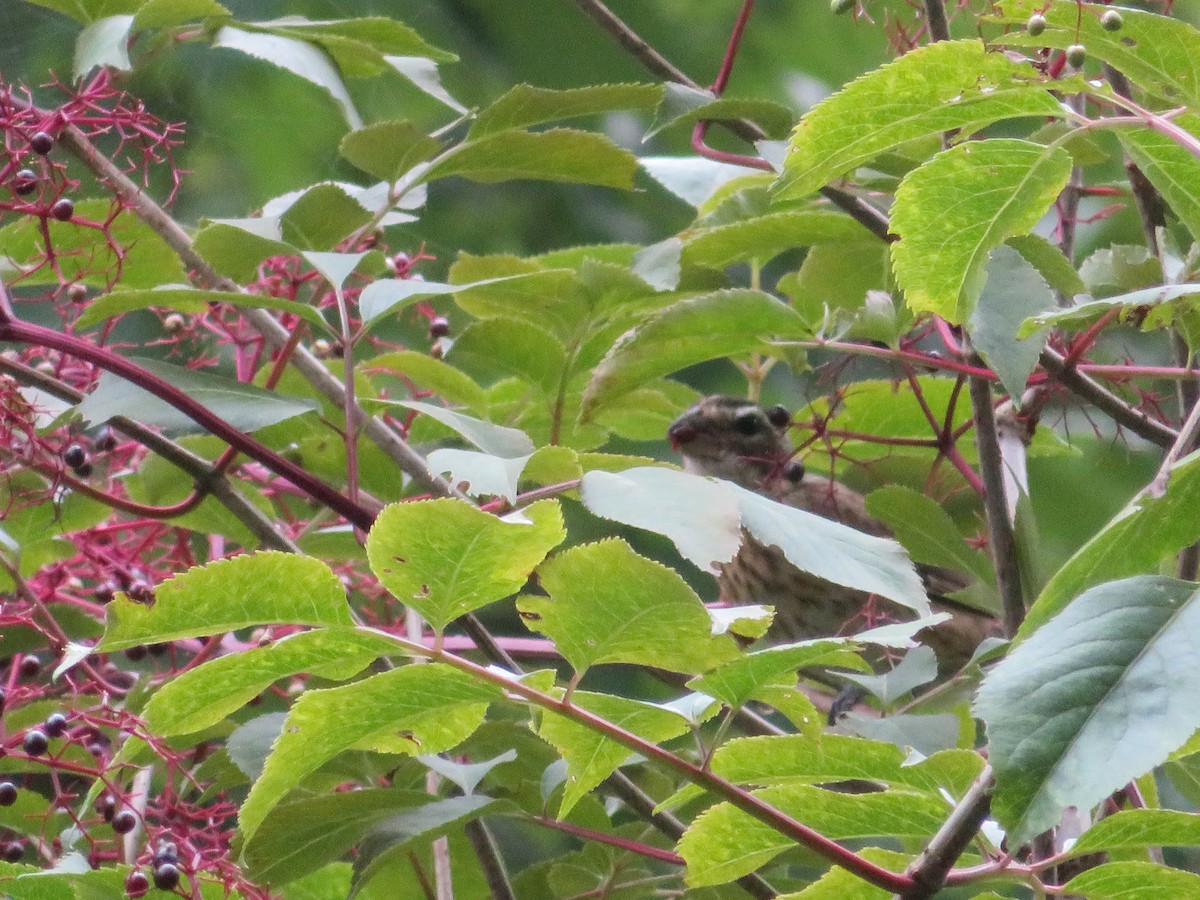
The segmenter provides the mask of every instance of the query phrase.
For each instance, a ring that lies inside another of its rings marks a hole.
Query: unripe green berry
[[[857,0],[831,0],[830,4],[830,8],[834,15],[838,15],[842,14],[850,10],[854,7]]]
[[[1044,16],[1040,14],[1032,14],[1028,20],[1026,26],[1026,30],[1030,36],[1036,37],[1042,34],[1046,28],[1047,22]]]
[[[1078,69],[1082,68],[1087,58],[1087,52],[1085,47],[1080,44],[1072,44],[1065,50],[1067,63],[1073,68]]]
[[[1103,29],[1110,32],[1114,32],[1120,30],[1123,24],[1123,20],[1119,12],[1113,9],[1109,9],[1100,17],[1100,23]]]

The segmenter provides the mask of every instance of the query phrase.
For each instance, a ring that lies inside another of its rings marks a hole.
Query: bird
[[[674,450],[682,454],[685,471],[727,480],[776,501],[841,523],[873,536],[892,537],[889,527],[868,512],[863,495],[829,477],[809,472],[797,458],[788,433],[793,418],[784,406],[765,407],[743,398],[718,395],[701,398],[675,419],[666,432]],[[779,547],[764,546],[743,531],[741,547],[730,562],[719,565],[720,600],[731,605],[766,604],[775,607],[776,615],[766,638],[779,643],[850,633],[880,624],[914,618],[914,611],[885,598],[833,583],[802,571],[787,561]],[[993,617],[944,596],[967,586],[970,581],[959,572],[933,566],[917,565],[934,610],[952,613],[950,621],[918,631],[916,638],[936,651],[941,677],[946,677],[966,666],[982,639],[997,633],[998,623]]]

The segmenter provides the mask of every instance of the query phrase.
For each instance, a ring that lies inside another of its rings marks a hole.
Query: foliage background
[[[207,217],[240,216],[278,195],[325,178],[361,178],[336,152],[346,123],[323,90],[240,53],[183,45],[136,72],[127,85],[161,119],[188,123],[179,163],[186,174],[173,212],[186,224]],[[444,86],[465,106],[482,106],[518,82],[557,88],[612,82],[649,81],[647,74],[566,0],[523,0],[519,2],[378,0],[242,0],[228,5],[244,21],[300,14],[315,19],[377,14],[395,16],[461,57],[460,63],[440,67]],[[482,185],[453,178],[436,183],[420,222],[395,229],[414,251],[423,244],[436,258],[419,269],[431,280],[441,279],[458,252],[531,254],[577,244],[612,242],[652,243],[687,226],[693,211],[640,172],[637,193],[537,182]],[[802,112],[836,87],[892,57],[881,22],[894,0],[869,6],[877,25],[831,14],[825,3],[767,0],[757,5],[728,93],[773,99]],[[1032,491],[1042,536],[1043,568],[1051,570],[1116,511],[1154,469],[1153,454],[1140,454],[1137,437],[1113,445],[1109,422],[1073,421],[1076,446],[1093,458],[1087,465],[1045,458],[1030,459]],[[715,73],[737,4],[626,0],[609,6],[678,66],[704,84]],[[62,15],[24,3],[0,3],[0,77],[29,72],[68,74],[76,26]],[[347,83],[366,119],[408,118],[429,129],[447,120],[445,109],[397,76]],[[688,154],[686,130],[675,129],[641,144],[644,125],[616,114],[595,125],[639,155]],[[1136,217],[1130,212],[1080,230],[1079,258],[1096,244],[1142,241]],[[766,397],[794,408],[823,389],[777,367],[766,387]],[[702,390],[740,390],[740,380],[728,364],[714,363],[681,374],[680,379]],[[1138,336],[1127,331],[1105,350],[1115,360],[1141,356]],[[1200,22],[1200,0],[1175,5],[1180,18]],[[794,253],[772,266],[776,275],[799,262]],[[720,129],[713,129],[713,144],[721,147]],[[454,319],[449,300],[439,302]],[[640,444],[635,452],[656,452]]]

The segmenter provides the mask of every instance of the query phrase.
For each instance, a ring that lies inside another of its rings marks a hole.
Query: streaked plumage
[[[724,478],[790,506],[812,512],[873,535],[891,536],[887,527],[868,513],[862,495],[831,479],[806,472],[800,463],[792,459],[793,449],[787,434],[791,416],[783,407],[764,408],[747,400],[713,395],[694,404],[671,425],[668,434],[674,447],[683,454],[685,468],[694,473]],[[776,619],[768,636],[779,642],[860,631],[873,625],[913,618],[912,611],[888,600],[835,584],[798,570],[787,562],[779,548],[764,546],[743,534],[743,545],[734,559],[723,567],[719,579],[722,600],[734,604],[766,603],[776,608]],[[936,610],[954,612],[953,620],[919,633],[919,638],[935,650],[944,673],[963,666],[981,640],[996,631],[995,619],[943,601],[940,596],[963,588],[969,582],[958,573],[934,567],[918,566]]]

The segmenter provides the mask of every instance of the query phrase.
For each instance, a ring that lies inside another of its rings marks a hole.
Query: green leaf
[[[456,112],[464,115],[469,111],[442,87],[437,64],[429,59],[411,56],[388,56],[384,59],[395,71],[421,91]]]
[[[1152,287],[1098,300],[1088,300],[1067,308],[1044,312],[1028,319],[1022,324],[1019,334],[1025,334],[1049,327],[1083,327],[1097,320],[1112,309],[1121,310],[1121,319],[1141,321],[1144,326],[1156,324],[1162,327],[1169,323],[1169,317],[1158,316],[1152,317],[1146,315],[1147,308],[1162,307],[1173,307],[1189,310],[1196,306],[1195,298],[1200,297],[1200,283],[1185,283]]]
[[[521,84],[515,86],[479,113],[468,134],[471,139],[505,130],[607,112],[632,109],[648,111],[659,103],[663,95],[662,85],[640,84],[607,84],[560,90],[553,90]]]
[[[843,868],[832,866],[820,877],[796,894],[786,895],[786,900],[889,900],[894,896],[892,892],[876,887],[864,881],[858,876]],[[894,872],[903,872],[911,862],[910,856],[899,852],[872,847],[857,852],[864,858]],[[971,893],[971,900],[1008,900],[997,895]]]
[[[845,214],[816,210],[800,210],[772,213],[711,228],[691,230],[683,233],[685,243],[682,261],[687,265],[723,267],[735,262],[752,260],[763,264],[788,249],[828,243],[839,244],[861,241],[870,235],[864,227]]]
[[[1172,900],[1198,900],[1200,896],[1200,875],[1142,861],[1105,862],[1082,873],[1069,881],[1063,890],[1073,896],[1084,896],[1091,900],[1161,900],[1168,897]]]
[[[307,691],[297,699],[262,771],[241,808],[239,822],[247,844],[263,822],[264,818],[292,788],[338,753],[353,746],[416,754],[441,752],[458,744],[478,727],[490,702],[500,699],[501,691],[444,664],[412,664],[339,688]]]
[[[329,183],[319,183],[305,190],[282,214],[280,225],[284,240],[296,248],[304,250],[331,251],[353,232],[366,225],[370,218],[368,211],[339,186]]]
[[[887,597],[924,615],[929,612],[925,590],[903,548],[894,541],[874,536],[815,514],[776,502],[729,482],[662,468],[647,467],[628,470],[618,475],[587,473],[583,485],[583,502],[602,516],[660,533],[674,541],[680,553],[702,568],[715,572],[714,563],[727,562],[740,542],[742,529],[763,545],[778,547],[795,567],[838,584]]]
[[[549,500],[536,503],[521,510],[522,520],[510,521],[485,513],[462,501],[446,499],[396,504],[386,507],[377,518],[367,538],[368,560],[381,583],[400,601],[412,607],[440,632],[450,621],[521,589],[532,570],[565,536],[558,503]]]
[[[395,643],[370,633],[346,629],[321,629],[291,635],[269,645],[222,657],[186,671],[157,689],[146,706],[143,716],[152,732],[165,737],[196,732],[215,724],[247,703],[279,679],[303,672],[342,681],[357,674],[379,656],[396,652]]]
[[[330,38],[336,38],[365,45],[376,52],[390,56],[423,57],[436,62],[451,63],[459,60],[455,54],[440,49],[428,43],[412,28],[393,18],[382,16],[368,16],[349,19],[308,21],[297,17],[257,23],[256,27],[279,34],[292,36],[324,46],[330,46]]]
[[[595,368],[584,395],[583,418],[588,419],[607,404],[651,380],[703,361],[765,348],[766,342],[773,337],[796,338],[810,336],[809,330],[794,310],[770,295],[760,291],[742,289],[716,292],[680,301],[624,335]]]
[[[510,129],[465,142],[442,154],[421,174],[418,184],[456,175],[477,182],[490,183],[523,179],[598,185],[628,190],[632,188],[638,159],[599,134],[569,129],[554,129],[535,133]]]
[[[314,401],[285,395],[204,372],[174,366],[154,360],[129,358],[135,363],[157,378],[189,394],[191,398],[239,430],[249,432],[319,409]],[[77,410],[86,421],[99,425],[116,416],[125,416],[144,425],[157,427],[170,434],[201,433],[204,428],[166,401],[112,373],[103,372],[96,388],[78,404]]]
[[[799,270],[780,279],[776,289],[790,297],[794,308],[814,330],[833,330],[843,320],[852,321],[863,312],[868,292],[885,290],[890,285],[890,261],[886,244],[873,238],[869,243],[858,240],[844,243],[820,244],[809,249]],[[830,322],[831,312],[835,321]]]
[[[536,278],[545,274],[541,272],[529,272],[479,280],[460,284],[450,284],[410,279],[380,279],[367,286],[361,293],[359,299],[360,313],[365,321],[373,321],[388,313],[396,312],[421,299],[449,294],[470,294],[478,288],[482,289],[494,284],[510,281],[517,281],[530,277]]]
[[[984,269],[990,252],[1011,237],[1029,232],[1068,182],[1072,161],[1065,151],[1009,138],[966,142],[941,153],[905,177],[897,191],[890,227],[901,238],[891,246],[895,275],[913,312],[930,311],[957,325],[968,322],[983,284]]]
[[[486,396],[482,388],[469,376],[452,366],[425,353],[409,350],[401,350],[383,354],[366,362],[365,367],[368,371],[376,369],[397,372],[418,386],[431,391],[442,400],[451,404],[461,404],[477,415],[485,414],[487,407]]]
[[[539,567],[539,581],[550,597],[521,596],[517,603],[527,626],[551,638],[578,675],[597,663],[651,664],[657,668],[688,673],[702,672],[736,655],[736,648],[727,637],[713,638],[710,619],[698,597],[675,571],[637,554],[623,540],[611,539],[566,550]]]
[[[446,474],[451,483],[458,485],[463,492],[475,497],[494,496],[502,497],[515,504],[519,481],[530,457],[504,458],[484,453],[454,448],[440,448],[428,453],[427,460],[428,469],[435,474]]]
[[[1085,286],[1074,266],[1064,255],[1059,247],[1039,235],[1030,234],[1010,238],[1005,244],[1020,253],[1041,275],[1050,286],[1068,300],[1085,291]]]
[[[1200,504],[1200,455],[1192,454],[1173,465],[1164,496],[1154,497],[1143,491],[1136,496],[1084,545],[1054,574],[1030,609],[1017,635],[1018,641],[1031,634],[1088,587],[1127,576],[1156,572],[1161,561],[1200,540],[1200,520],[1192,513]]]
[[[128,52],[128,43],[135,16],[129,15],[114,15],[92,21],[81,31],[76,40],[73,74],[79,80],[96,67],[109,67],[125,73],[133,68]]]
[[[338,71],[324,51],[310,43],[281,35],[247,30],[226,25],[218,31],[213,41],[214,47],[231,49],[264,60],[311,82],[326,91],[341,108],[345,119],[353,130],[362,127],[362,121]]]
[[[1004,388],[1018,406],[1028,378],[1036,368],[1040,354],[1048,338],[1046,334],[1033,337],[1021,337],[1020,327],[1025,318],[1055,307],[1055,298],[1049,287],[1035,268],[1016,250],[1007,246],[998,246],[992,253],[986,265],[986,280],[969,321],[969,331],[972,342],[988,365],[997,373]]]
[[[352,622],[343,584],[321,560],[282,552],[260,552],[220,560],[188,570],[155,586],[153,605],[145,606],[120,593],[107,607],[107,628],[97,649],[107,653],[138,645],[211,635],[266,624],[294,624],[318,626],[350,626]]]
[[[877,674],[845,674],[847,679],[857,684],[879,699],[885,706],[893,704],[916,689],[935,680],[938,675],[938,663],[935,651],[929,646],[919,646],[912,649],[892,668]]]
[[[447,359],[452,363],[461,366],[465,361],[472,372],[483,366],[485,371],[498,369],[507,375],[514,375],[536,386],[546,395],[553,395],[561,385],[567,368],[566,352],[558,338],[547,330],[525,319],[500,317],[491,317],[471,323],[456,339]]]
[[[806,641],[769,648],[745,654],[706,674],[688,682],[688,687],[711,695],[732,708],[741,707],[763,688],[777,683],[781,677],[793,673],[802,668],[832,666],[845,668],[866,667],[847,638],[831,638]]]
[[[147,290],[121,290],[102,295],[92,300],[76,322],[76,327],[85,328],[112,317],[132,311],[153,307],[165,307],[189,314],[205,313],[209,303],[226,303],[239,308],[267,308],[296,315],[315,327],[319,332],[329,332],[329,327],[318,311],[306,304],[275,297],[224,291],[195,289],[186,287],[165,286]]]
[[[890,599],[924,616],[929,614],[928,601],[924,587],[904,549],[895,541],[870,535],[824,517],[785,505],[733,484],[728,484],[738,497],[743,526],[749,535],[765,546],[777,546],[791,564],[802,570],[832,582]]]
[[[525,433],[520,430],[487,422],[441,407],[418,401],[392,401],[393,405],[397,405],[426,415],[453,430],[482,451],[501,458],[510,459],[527,456],[535,452],[534,444]]]
[[[1200,708],[1193,702],[1200,685],[1200,673],[1177,661],[1189,658],[1200,637],[1200,609],[1194,584],[1164,577],[1143,576],[1104,584],[1088,590],[1019,645],[983,679],[974,710],[987,723],[990,761],[995,770],[997,783],[992,808],[1013,843],[1023,843],[1055,823],[1067,806],[1088,810],[1118,788],[1160,764],[1200,727]]]
[[[393,182],[416,165],[432,157],[441,147],[440,143],[411,122],[394,120],[372,124],[346,135],[338,146],[341,155],[360,170],[388,182]]]
[[[634,254],[630,268],[634,274],[658,291],[673,290],[679,286],[683,245],[679,237],[671,237],[655,244],[647,246]]]
[[[924,840],[937,831],[949,811],[945,802],[917,792],[898,789],[881,793],[854,795],[844,794],[804,785],[785,785],[752,792],[755,797],[834,840],[888,837]],[[726,883],[753,871],[796,844],[789,838],[728,803],[718,803],[696,818],[676,847],[687,864],[686,881],[693,888]]]
[[[981,40],[939,41],[914,50],[856,80],[809,111],[794,131],[776,194],[781,199],[807,196],[833,179],[891,149],[926,135],[960,130],[969,134],[992,122],[1017,117],[1062,117],[1062,108],[1049,89],[1070,91],[1072,87],[1043,77],[1028,63],[1015,61],[1000,53],[989,52]]]
[[[671,127],[693,124],[701,120],[713,121],[747,119],[759,124],[770,138],[784,138],[795,121],[795,115],[787,106],[763,99],[718,97],[712,91],[700,89],[677,83],[667,83],[661,104],[650,127],[643,137],[644,141]]]
[[[1127,809],[1106,817],[1092,825],[1069,849],[1075,855],[1087,853],[1169,846],[1200,846],[1200,818],[1192,813],[1163,809]]]
[[[538,734],[560,752],[567,763],[568,777],[558,812],[559,819],[565,817],[579,801],[613,772],[632,753],[628,748],[596,730],[549,711],[543,711]],[[572,703],[602,718],[617,727],[656,743],[684,734],[691,728],[684,716],[657,705],[605,694],[575,692],[572,696]]]
[[[747,171],[744,167],[700,157],[641,157],[638,162],[648,175],[660,184],[668,191],[698,209],[720,188],[732,181],[745,177]]]
[[[169,28],[199,19],[227,17],[232,15],[227,8],[214,0],[147,0],[138,9],[134,19],[134,31],[161,28]]]
[[[1064,49],[1073,44],[1084,44],[1089,57],[1108,63],[1140,87],[1175,104],[1192,106],[1200,104],[1200,74],[1193,64],[1200,52],[1200,30],[1177,18],[1127,7],[1120,8],[1123,24],[1119,31],[1109,32],[1099,23],[1106,6],[1061,0],[1047,4],[1041,0],[1005,0],[996,6],[1002,13],[996,20],[1023,25],[1034,12],[1042,13],[1048,24],[1036,37],[1021,29],[1006,32],[1003,42],[1013,46],[1050,47]]]
[[[1130,157],[1163,196],[1167,203],[1193,236],[1200,233],[1200,162],[1195,155],[1172,138],[1148,128],[1120,128],[1116,133]],[[1193,114],[1183,114],[1171,118],[1171,123],[1193,135],[1200,133],[1200,117]]]
[[[402,812],[414,812],[430,805],[432,799],[428,793],[413,790],[368,788],[341,792],[280,804],[246,845],[242,855],[250,877],[258,881],[283,885],[341,857],[377,824]],[[489,798],[481,798],[483,805],[477,802],[465,805],[474,810],[492,802]]]
[[[219,272],[237,282],[247,282],[254,279],[257,267],[265,260],[273,256],[297,254],[297,248],[283,241],[281,226],[278,218],[262,217],[258,218],[212,220],[198,231],[194,240],[194,250]]]
[[[741,514],[736,498],[723,483],[665,469],[646,467],[615,473],[600,471],[586,472],[581,481],[581,500],[594,515],[668,536],[685,559],[714,575],[718,573],[717,563],[728,563],[741,545]]]
[[[887,524],[914,561],[968,572],[983,584],[991,583],[994,578],[992,567],[985,557],[967,546],[953,520],[940,504],[926,495],[903,485],[889,485],[871,492],[866,499],[867,511]]]
[[[479,795],[471,797],[454,797],[429,803],[418,809],[395,815],[373,827],[362,843],[354,863],[354,879],[350,898],[357,896],[358,890],[378,874],[386,871],[392,863],[402,859],[407,865],[411,859],[411,846],[419,842],[428,842],[457,826],[508,804]],[[461,866],[454,871],[462,872]]]
[[[956,797],[961,796],[982,770],[985,762],[976,752],[955,750],[941,752],[914,764],[901,749],[893,745],[847,735],[824,733],[816,736],[796,735],[777,735],[733,739],[715,751],[711,764],[713,772],[736,783],[763,786],[810,783],[817,784],[856,779],[907,787],[936,796],[944,789]]]

